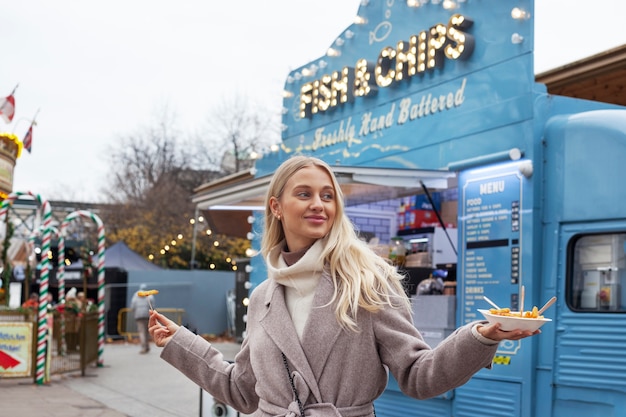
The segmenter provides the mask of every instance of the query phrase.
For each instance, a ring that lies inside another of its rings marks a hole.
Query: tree
[[[203,135],[207,140],[198,142],[207,146],[202,153],[211,157],[211,166],[219,167],[224,174],[231,174],[251,167],[257,156],[266,151],[280,140],[280,134],[278,129],[279,113],[274,114],[268,109],[249,101],[239,94],[221,100],[212,110],[207,119],[207,126]],[[214,152],[218,148],[223,152]]]
[[[195,188],[227,173],[218,170],[216,162],[223,159],[213,150],[225,148],[207,136],[185,142],[175,127],[174,118],[165,110],[156,128],[145,128],[131,135],[124,136],[110,152],[111,170],[111,180],[106,195],[111,204],[109,209],[103,209],[102,217],[107,229],[107,240],[109,244],[122,240],[133,250],[145,256],[153,255],[155,263],[168,268],[190,268],[193,237],[190,219],[195,219],[195,207],[190,198]],[[214,264],[216,269],[229,269],[233,266],[225,259],[242,257],[249,246],[249,241],[217,235],[209,239],[196,239],[195,258],[202,269]],[[259,139],[241,123],[258,123],[255,115],[240,116],[247,111],[241,109],[230,114],[237,117],[236,122],[227,123],[222,117],[214,116],[232,129],[228,137],[218,143],[230,143],[241,161],[245,152],[250,152],[264,142],[260,140],[256,145],[246,141]]]

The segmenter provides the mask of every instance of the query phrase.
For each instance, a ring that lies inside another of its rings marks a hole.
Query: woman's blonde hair
[[[322,257],[327,265],[335,287],[333,301],[337,300],[336,315],[339,323],[345,328],[357,330],[356,318],[359,307],[372,312],[377,311],[386,305],[410,309],[410,304],[405,294],[402,282],[403,276],[386,260],[375,254],[367,244],[359,239],[352,223],[346,215],[342,191],[330,166],[318,158],[303,156],[293,156],[278,167],[270,183],[265,202],[264,231],[261,244],[261,252],[265,259],[270,251],[285,238],[282,223],[274,217],[270,205],[270,198],[274,197],[280,200],[287,182],[298,170],[308,166],[314,166],[324,169],[330,177],[336,194],[336,211],[335,220],[327,236],[327,243],[322,253]]]

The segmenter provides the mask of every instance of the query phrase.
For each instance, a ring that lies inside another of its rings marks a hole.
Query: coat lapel
[[[330,277],[326,270],[320,279],[313,302],[313,307],[306,324],[303,334],[303,340],[304,352],[313,370],[315,377],[319,378],[324,367],[337,339],[343,330],[338,323],[334,312],[335,304],[329,304],[334,292],[334,287]]]
[[[265,305],[267,309],[265,315],[261,318],[259,322],[267,334],[288,359],[296,368],[291,371],[297,370],[302,376],[315,398],[317,402],[321,402],[321,395],[311,366],[303,350],[288,312],[284,297],[284,291],[283,287],[272,280],[265,295]]]

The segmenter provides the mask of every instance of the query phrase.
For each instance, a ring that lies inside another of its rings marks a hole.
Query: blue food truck
[[[398,235],[398,201],[430,193],[441,196],[441,204],[454,207],[452,244],[456,255],[456,293],[453,297],[452,328],[482,318],[477,309],[488,308],[484,295],[501,306],[519,309],[521,289],[525,289],[524,307],[540,306],[554,296],[558,301],[543,314],[552,321],[544,325],[540,337],[501,344],[491,369],[480,370],[468,383],[435,399],[417,401],[404,396],[391,376],[386,392],[375,402],[377,416],[454,416],[559,417],[623,415],[626,404],[626,223],[626,188],[620,183],[626,176],[626,109],[616,105],[547,94],[546,86],[535,82],[533,63],[533,0],[476,0],[434,1],[360,0],[356,19],[334,41],[326,55],[290,72],[285,83],[281,149],[267,152],[237,184],[211,186],[199,191],[194,200],[201,209],[237,204],[251,209],[251,245],[258,250],[262,199],[275,167],[295,153],[314,155],[332,164],[347,197],[348,213],[360,230],[385,242]],[[251,290],[266,277],[261,257],[252,257],[247,270]]]

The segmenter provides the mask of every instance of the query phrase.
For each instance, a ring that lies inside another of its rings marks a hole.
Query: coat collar
[[[328,305],[333,295],[334,287],[329,274],[326,270],[321,278],[313,300],[313,307],[304,329],[301,345],[294,327],[291,323],[284,325],[289,315],[285,301],[283,286],[270,279],[264,298],[266,312],[260,320],[260,324],[279,349],[285,354],[288,359],[297,369],[309,387],[317,402],[324,402],[316,382],[322,371],[337,339],[342,330],[337,322],[334,311],[334,304]]]

